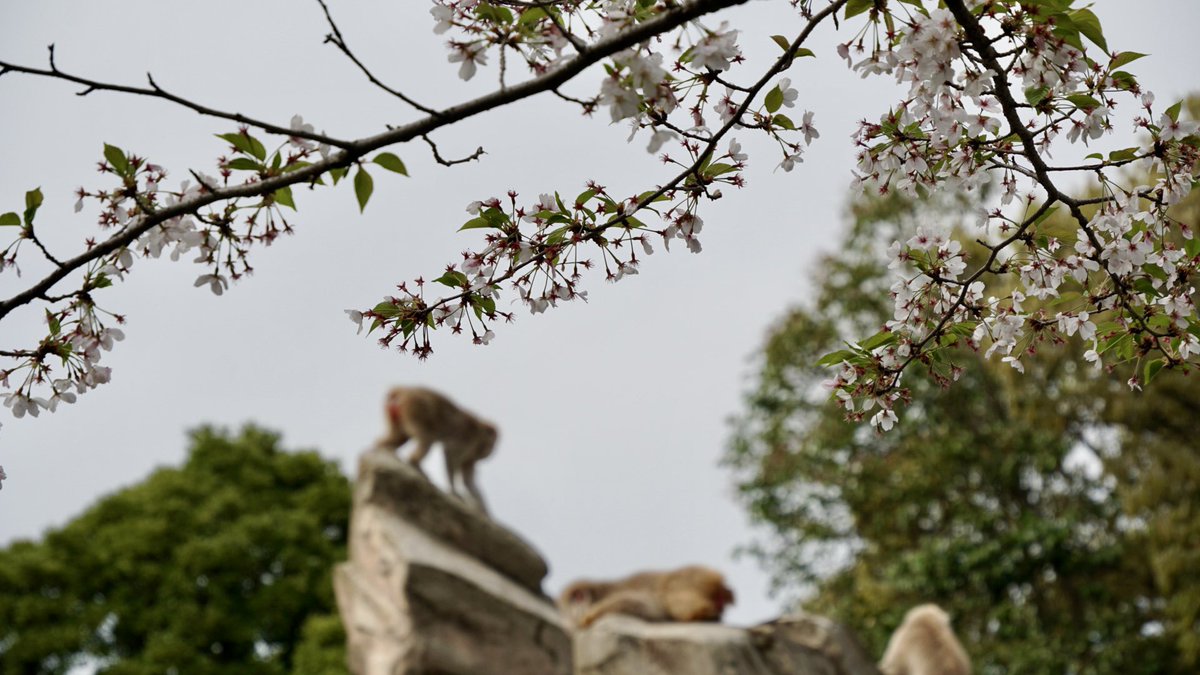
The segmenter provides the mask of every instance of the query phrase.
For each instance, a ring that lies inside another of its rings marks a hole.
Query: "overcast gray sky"
[[[767,327],[806,291],[813,262],[837,243],[853,154],[849,138],[857,118],[875,118],[900,96],[887,79],[860,80],[836,57],[831,25],[813,38],[818,59],[800,59],[789,73],[822,134],[793,173],[773,172],[778,158],[749,134],[737,135],[751,153],[747,188],[705,208],[704,253],[658,252],[644,263],[641,274],[611,286],[595,275],[587,281],[590,303],[567,305],[533,318],[516,304],[517,323],[499,327],[493,344],[480,348],[450,334],[436,336],[434,357],[422,364],[357,336],[341,310],[372,305],[402,280],[435,274],[478,238],[458,232],[467,202],[516,190],[530,198],[556,189],[572,195],[593,178],[618,195],[634,194],[670,177],[639,140],[626,146],[627,127],[581,117],[568,105],[544,95],[435,134],[445,156],[467,155],[481,144],[488,153],[481,162],[449,169],[435,164],[423,144],[398,147],[412,178],[375,172],[376,194],[360,217],[349,185],[298,194],[297,234],[253,255],[256,274],[219,298],[191,283],[203,270],[185,262],[138,261],[128,281],[97,296],[101,306],[128,315],[127,339],[105,358],[114,380],[51,416],[0,420],[0,461],[10,477],[0,494],[0,544],[63,524],[97,498],[183,459],[186,429],[206,422],[235,428],[248,420],[282,432],[288,448],[315,448],[353,473],[356,458],[382,430],[381,400],[386,387],[406,383],[434,386],[502,426],[498,453],[479,469],[495,517],[530,539],[550,561],[552,593],[572,578],[699,562],[727,570],[740,600],[728,619],[744,623],[776,615],[780,604],[766,596],[766,577],[751,560],[732,560],[732,550],[755,536],[734,497],[729,473],[717,465]],[[409,108],[371,87],[334,48],[320,44],[327,30],[317,2],[211,0],[204,2],[0,0],[0,58],[39,66],[54,42],[60,68],[104,80],[141,85],[147,70],[167,89],[210,105],[285,124],[294,113],[336,137],[358,137],[416,118]],[[73,214],[74,188],[105,186],[94,169],[106,141],[169,168],[172,187],[193,167],[210,172],[225,145],[211,136],[235,127],[158,101],[100,93],[81,98],[62,83],[9,75],[0,79],[0,211],[21,210],[24,191],[40,185],[46,196],[38,230],[62,256],[76,253],[83,237],[95,234],[93,208]],[[444,106],[486,92],[495,81],[495,61],[468,84],[458,79],[423,0],[330,2],[348,43],[386,80],[427,105]],[[1163,102],[1197,89],[1199,2],[1098,0],[1095,5],[1112,49],[1150,52],[1135,70]],[[740,44],[752,62],[779,51],[767,35],[794,33],[800,25],[786,1],[757,1],[719,16],[745,31]],[[0,326],[0,346],[13,347],[42,329],[40,309],[14,313]],[[595,93],[594,73],[566,89],[582,95]],[[0,296],[10,296],[19,282],[9,274],[0,277]],[[1100,147],[1129,145],[1127,125]],[[40,271],[31,265],[21,284]]]

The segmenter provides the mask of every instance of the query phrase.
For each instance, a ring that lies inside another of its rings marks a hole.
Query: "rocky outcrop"
[[[608,616],[575,636],[576,675],[879,675],[871,660],[848,632],[827,618],[808,615],[795,615],[750,628],[740,628],[718,624],[650,623],[622,616]]]
[[[701,623],[647,623],[627,616],[606,616],[587,630],[572,634],[540,587],[548,571],[544,559],[520,537],[443,492],[390,452],[370,451],[361,457],[349,541],[350,560],[335,569],[335,590],[347,635],[349,667],[354,675],[722,675],[879,675],[873,664],[847,631],[822,616],[795,615],[750,628]]]
[[[441,491],[391,453],[372,451],[361,457],[349,540],[350,560],[335,569],[335,589],[347,634],[349,667],[357,675],[569,675],[572,671],[571,640],[552,604],[539,587],[548,570],[542,557],[519,537]]]

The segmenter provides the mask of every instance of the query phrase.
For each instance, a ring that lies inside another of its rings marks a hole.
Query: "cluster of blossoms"
[[[820,136],[808,111],[798,125],[778,110],[794,107],[799,96],[786,77],[769,87],[775,73],[788,66],[795,55],[782,56],[764,79],[745,87],[724,79],[743,58],[737,43],[739,32],[723,24],[712,30],[696,22],[680,28],[670,57],[652,40],[615,52],[604,66],[606,73],[595,96],[583,99],[562,95],[590,114],[603,106],[612,122],[629,121],[632,140],[643,128],[651,132],[646,149],[680,171],[673,179],[659,187],[625,199],[614,198],[605,187],[594,181],[569,204],[557,193],[543,193],[535,204],[521,205],[512,190],[505,200],[494,198],[474,202],[467,207],[473,217],[461,228],[487,230],[484,248],[467,251],[434,282],[454,290],[450,296],[427,298],[425,278],[398,285],[399,293],[369,309],[345,311],[355,324],[382,331],[381,343],[424,358],[431,353],[430,330],[447,325],[455,333],[469,333],[475,343],[486,344],[494,337],[493,322],[513,319],[513,314],[495,311],[496,301],[506,284],[533,315],[587,294],[580,287],[586,269],[601,268],[610,283],[637,273],[642,255],[651,255],[655,238],[667,248],[678,239],[692,252],[700,253],[703,219],[698,212],[702,201],[722,198],[721,185],[743,187],[747,157],[738,141],[730,139],[723,153],[717,146],[734,127],[763,129],[780,144],[785,171],[799,163],[804,146]],[[505,7],[472,2],[437,2],[431,11],[439,33],[455,28],[460,35],[449,42],[452,61],[464,63],[459,75],[472,77],[489,50],[517,50],[535,75],[557,65],[568,45],[582,51],[588,41],[610,39],[671,11],[672,4],[627,0],[604,3],[600,12],[593,3],[568,3],[526,8],[517,15]],[[714,85],[724,92],[718,99],[712,91]],[[597,259],[587,258],[587,248],[595,252]]]
[[[36,297],[47,301],[48,336],[34,349],[0,352],[7,405],[17,416],[52,407],[109,378],[98,357],[121,333],[105,325],[92,293],[126,277],[137,257],[188,256],[204,267],[195,284],[219,294],[251,270],[247,252],[291,231],[284,209],[295,209],[290,185],[352,182],[361,209],[374,189],[363,154],[422,136],[428,141],[428,131],[539,91],[551,91],[590,114],[604,107],[610,119],[650,133],[647,146],[675,175],[651,190],[614,190],[593,181],[569,203],[555,191],[521,203],[516,192],[472,203],[463,229],[483,231],[485,240],[428,284],[420,277],[370,309],[346,311],[356,324],[381,331],[380,343],[424,357],[431,353],[430,331],[442,326],[484,345],[494,339],[494,323],[514,317],[495,308],[502,293],[511,289],[532,314],[587,295],[581,284],[586,269],[603,269],[609,282],[633,275],[657,239],[701,251],[702,203],[721,198],[724,187],[742,187],[748,156],[730,133],[761,132],[778,146],[778,168],[792,172],[819,133],[808,110],[793,119],[801,93],[782,72],[810,52],[803,45],[814,27],[836,13],[866,21],[837,51],[861,76],[889,74],[908,89],[903,99],[876,122],[863,122],[853,139],[859,148],[855,184],[864,189],[923,197],[939,191],[990,195],[1000,203],[977,208],[960,240],[981,243],[968,252],[951,228],[929,226],[892,247],[894,316],[877,335],[822,360],[839,370],[828,386],[849,415],[887,431],[907,397],[900,376],[915,362],[946,385],[961,372],[946,356],[950,347],[984,348],[1016,368],[1039,341],[1081,336],[1094,363],[1139,362],[1147,379],[1163,367],[1186,367],[1200,352],[1193,279],[1200,264],[1200,241],[1167,213],[1192,187],[1200,154],[1196,124],[1181,118],[1179,103],[1155,114],[1154,100],[1123,67],[1143,55],[1108,51],[1096,15],[1067,1],[947,0],[937,3],[792,0],[802,16],[795,39],[771,36],[784,52],[751,78],[742,77],[740,33],[725,24],[708,28],[699,19],[738,0],[570,0],[548,3],[433,0],[433,32],[449,35],[449,57],[465,80],[496,63],[501,87],[492,94],[439,113],[379,84],[429,117],[358,141],[332,141],[296,117],[289,127],[251,124],[284,140],[271,152],[247,128],[219,136],[230,145],[216,178],[196,173],[176,191],[164,190],[165,170],[108,145],[100,171],[119,179],[115,188],[78,194],[99,202],[106,240],[90,247],[86,266],[60,263],[38,240],[32,222],[42,195],[29,193],[24,217],[0,213],[0,226],[20,226],[18,237],[0,253],[0,272],[15,267],[17,250],[28,240],[63,273],[23,298],[0,304],[0,316]],[[1133,122],[1148,141],[1071,167],[1046,164],[1055,138],[1088,146],[1112,131],[1118,100],[1133,99],[1145,112]],[[1101,176],[1101,197],[1074,200],[1052,178],[1071,171]],[[560,90],[566,80],[603,58],[604,75],[595,94],[574,96]],[[1148,185],[1125,185],[1105,171],[1135,163],[1150,176]],[[79,291],[56,297],[46,293],[70,271],[84,276]],[[510,62],[524,62],[530,78],[515,88],[506,84]],[[384,151],[369,161],[405,175],[399,157]],[[380,84],[350,51],[330,17],[332,42]],[[425,297],[432,283],[449,290],[443,297]],[[143,93],[179,101],[152,84]],[[23,72],[67,78],[60,70]]]
[[[1200,244],[1192,244],[1190,227],[1171,218],[1166,210],[1186,195],[1194,181],[1198,157],[1197,124],[1180,119],[1178,105],[1153,118],[1153,99],[1122,66],[1144,55],[1129,52],[1090,58],[1085,40],[1106,49],[1098,21],[1088,9],[976,0],[946,3],[945,9],[914,10],[906,18],[872,11],[874,25],[902,20],[908,27],[897,44],[880,41],[857,63],[850,54],[866,51],[867,29],[838,50],[861,74],[892,74],[909,89],[905,98],[877,123],[862,123],[854,139],[860,148],[856,184],[883,194],[895,189],[917,198],[944,190],[980,194],[988,184],[998,185],[999,207],[988,208],[982,195],[972,217],[959,224],[963,237],[982,242],[982,253],[971,269],[960,244],[945,230],[922,229],[913,239],[892,246],[894,317],[880,334],[851,349],[829,355],[824,362],[841,370],[827,384],[853,419],[878,405],[871,424],[884,431],[894,424],[892,406],[905,395],[900,376],[911,362],[925,363],[931,376],[948,385],[959,372],[944,352],[951,344],[979,348],[1023,372],[1022,357],[1047,338],[1057,343],[1076,334],[1091,344],[1085,358],[1097,364],[1136,361],[1150,377],[1163,367],[1185,367],[1198,350],[1193,278],[1200,263]],[[1147,114],[1134,120],[1135,127],[1149,132],[1145,147],[1088,155],[1090,162],[1076,166],[1048,166],[1049,149],[1059,133],[1070,143],[1089,143],[1112,131],[1111,117],[1121,95],[1135,100]],[[1101,176],[1102,197],[1084,200],[1069,198],[1052,181],[1052,173],[1075,170]],[[1144,163],[1155,184],[1124,187],[1103,171],[1135,162]],[[1059,209],[1075,224],[1073,242],[1051,216]],[[1003,289],[1001,297],[987,296],[985,277]],[[1129,386],[1139,387],[1143,378],[1134,377]],[[1064,309],[1049,313],[1051,302]]]
[[[0,372],[0,385],[5,389],[4,404],[15,417],[36,416],[43,410],[54,411],[60,403],[74,403],[78,396],[110,380],[110,368],[99,364],[103,353],[125,337],[123,331],[109,323],[123,324],[126,317],[101,308],[94,299],[95,292],[125,279],[138,258],[159,258],[165,253],[172,262],[187,256],[207,270],[196,278],[195,284],[221,296],[231,282],[253,271],[247,259],[250,247],[256,243],[269,244],[282,233],[292,232],[280,207],[294,207],[289,188],[247,200],[232,200],[203,212],[191,207],[220,187],[229,187],[238,171],[251,173],[240,184],[247,185],[306,166],[308,157],[329,152],[305,138],[291,137],[269,156],[263,145],[244,128],[237,133],[223,134],[234,156],[218,158],[219,178],[193,171],[194,181],[184,181],[177,191],[165,190],[166,169],[107,144],[98,172],[116,178],[119,184],[110,189],[77,191],[76,213],[85,209],[87,199],[99,203],[98,227],[116,237],[133,230],[147,218],[161,217],[158,224],[90,262],[83,271],[78,289],[54,300],[61,306],[45,311],[47,334],[35,348],[0,352],[9,362]],[[56,262],[37,237],[33,222],[43,197],[37,189],[27,194],[20,235],[1,257],[14,260],[21,243],[30,241]],[[298,116],[292,119],[293,129],[311,134],[312,128]]]

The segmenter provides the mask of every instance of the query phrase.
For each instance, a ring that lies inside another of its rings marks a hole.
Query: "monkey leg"
[[[618,591],[600,601],[591,607],[583,616],[578,623],[582,629],[590,626],[601,617],[608,614],[622,614],[636,617],[649,621],[664,621],[670,618],[661,603],[651,591]]]
[[[486,515],[489,514],[481,492],[476,484],[475,475],[475,462],[468,462],[462,469],[462,480],[465,487],[472,497],[479,510]]]
[[[403,429],[398,429],[394,428],[377,440],[375,446],[378,448],[389,450],[395,452],[411,438]]]
[[[431,442],[420,438],[416,447],[407,459],[408,463],[424,477],[428,479],[427,475],[421,466],[421,463],[429,452],[432,446]]]

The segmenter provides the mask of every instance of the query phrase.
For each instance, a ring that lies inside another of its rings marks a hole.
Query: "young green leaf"
[[[373,180],[369,174],[365,170],[360,167],[354,178],[354,187],[357,200],[360,207],[360,212],[363,212],[368,201],[373,191]]]
[[[123,151],[115,146],[105,144],[103,153],[106,160],[112,169],[119,175],[123,177],[127,176],[129,172],[129,163]]]
[[[766,96],[764,102],[766,108],[769,112],[773,113],[780,108],[784,100],[783,93],[777,85]]]
[[[26,192],[25,198],[26,208],[24,212],[24,221],[27,226],[31,224],[37,211],[43,203],[43,195],[39,187]]]
[[[1110,67],[1113,68],[1118,68],[1143,57],[1147,56],[1147,54],[1129,51],[1125,51],[1117,54],[1112,60]]]
[[[383,152],[376,156],[372,161],[377,164],[386,169],[403,175],[408,176],[406,168],[404,164],[398,156],[389,152]]]
[[[1102,49],[1107,50],[1107,44],[1102,32],[1100,21],[1092,11],[1088,9],[1079,9],[1070,13],[1071,20],[1074,22],[1076,28],[1085,36]]]
[[[292,191],[290,186],[285,186],[278,189],[273,193],[273,198],[276,203],[290,208],[293,210],[297,210],[294,203]]]
[[[8,212],[6,213],[0,214],[0,226],[21,226],[21,218],[14,212]]]

